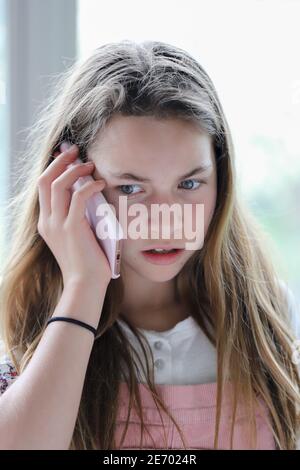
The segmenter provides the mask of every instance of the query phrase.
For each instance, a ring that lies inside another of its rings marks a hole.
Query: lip
[[[178,250],[174,253],[162,254],[153,254],[146,251],[142,251],[142,253],[145,259],[149,262],[153,264],[160,265],[169,265],[175,262],[181,256],[184,251],[184,249],[176,249]]]

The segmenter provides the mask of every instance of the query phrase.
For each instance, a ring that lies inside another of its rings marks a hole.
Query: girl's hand
[[[90,226],[85,215],[86,202],[95,192],[103,190],[105,184],[104,180],[91,181],[86,183],[78,190],[71,194],[71,186],[81,176],[89,175],[94,169],[94,164],[77,164],[71,168],[66,167],[78,157],[78,147],[74,145],[67,150],[60,154],[55,152],[55,159],[39,177],[38,184],[40,211],[37,228],[39,233],[46,242],[56,259],[62,272],[64,284],[75,281],[83,281],[98,285],[109,284],[111,277],[111,271],[109,263]]]

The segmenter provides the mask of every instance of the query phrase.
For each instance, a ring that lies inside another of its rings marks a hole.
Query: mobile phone
[[[124,236],[122,228],[116,216],[101,191],[92,195],[87,201],[85,214],[98,242],[103,250],[107,258],[110,265],[113,279],[119,278],[120,274],[122,243]],[[77,190],[86,182],[95,179],[90,175],[79,177],[73,185],[71,189],[72,193]],[[78,157],[75,161],[68,165],[68,168],[73,166],[78,163],[83,163]],[[101,215],[99,215],[98,208],[101,205],[105,205],[101,209]],[[107,232],[105,233],[103,226],[107,227]]]

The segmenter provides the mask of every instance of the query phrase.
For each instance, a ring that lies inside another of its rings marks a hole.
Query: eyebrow
[[[149,182],[152,180],[130,173],[111,173],[111,176],[113,176],[120,179],[131,179],[135,181],[144,182]],[[202,173],[212,166],[212,164],[208,164],[206,165],[202,165],[195,168],[186,174],[181,177],[182,179],[187,178],[192,176],[196,174]]]

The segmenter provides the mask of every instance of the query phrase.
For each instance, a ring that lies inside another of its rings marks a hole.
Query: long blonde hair
[[[156,117],[160,119],[175,117],[195,123],[209,134],[213,140],[217,173],[217,198],[215,212],[207,232],[203,248],[192,255],[175,279],[178,297],[186,300],[194,318],[217,350],[217,410],[214,445],[217,450],[223,385],[229,376],[234,386],[231,440],[232,447],[236,406],[241,396],[247,406],[254,447],[256,433],[254,407],[259,396],[264,400],[271,417],[273,435],[277,449],[294,449],[299,425],[299,373],[291,357],[292,345],[295,338],[288,321],[288,306],[266,246],[266,240],[258,223],[237,194],[233,143],[227,121],[212,81],[200,64],[187,52],[172,45],[156,41],[136,42],[126,40],[100,46],[86,59],[79,60],[59,77],[49,102],[41,109],[35,124],[28,132],[26,149],[22,157],[22,164],[14,170],[20,187],[19,193],[10,199],[7,211],[12,242],[6,263],[2,270],[1,299],[1,333],[5,348],[19,374],[26,368],[44,332],[46,323],[60,299],[63,288],[61,271],[51,251],[37,231],[39,208],[37,179],[53,159],[53,154],[63,140],[68,139],[79,146],[81,160],[86,160],[86,151],[109,119],[115,114]],[[124,292],[123,282],[120,278],[109,283],[95,340],[88,365],[81,401],[70,449],[115,449],[115,437],[119,383],[125,378],[130,394],[130,408],[133,402],[141,419],[142,435],[145,428],[135,367],[138,359],[117,321]],[[159,409],[170,415],[156,389],[153,374],[145,354],[147,369],[147,384]],[[127,321],[143,348],[143,335]],[[124,370],[129,372],[128,380]]]

